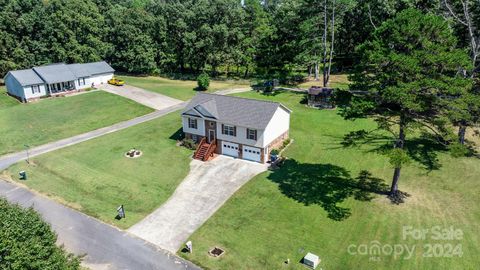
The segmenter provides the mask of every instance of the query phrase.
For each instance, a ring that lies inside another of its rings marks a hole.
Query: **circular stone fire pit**
[[[134,148],[125,153],[125,157],[130,158],[136,158],[140,157],[143,153],[143,152]]]

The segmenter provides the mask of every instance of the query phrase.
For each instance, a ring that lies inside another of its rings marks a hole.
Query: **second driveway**
[[[167,202],[144,219],[130,228],[129,232],[142,238],[160,247],[175,253],[195,230],[199,227],[223,205],[228,199],[232,195],[244,184],[254,176],[266,170],[266,165],[257,163],[228,157],[221,155],[208,162],[203,162],[196,160],[192,160],[190,167],[190,173],[178,187],[174,193]]]
[[[103,84],[99,88],[111,93],[122,96],[126,98],[130,99],[139,103],[157,110],[161,110],[169,107],[177,105],[183,102],[183,101],[176,99],[160,94],[129,85],[117,86],[107,84]]]

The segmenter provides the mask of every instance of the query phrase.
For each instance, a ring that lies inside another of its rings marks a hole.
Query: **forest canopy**
[[[2,77],[10,70],[58,62],[84,62],[106,60],[118,71],[141,74],[170,73],[200,73],[205,70],[215,75],[220,71],[247,77],[252,74],[276,74],[301,69],[318,74],[322,64],[333,59],[336,71],[346,68],[356,60],[355,47],[367,40],[371,33],[385,21],[406,8],[415,8],[425,13],[433,13],[451,21],[451,25],[459,39],[459,45],[467,50],[471,44],[468,33],[461,21],[456,21],[449,8],[461,17],[463,7],[454,1],[450,4],[444,0],[370,0],[366,1],[348,0],[273,0],[269,1],[249,0],[170,0],[163,1],[137,0],[48,0],[0,0],[0,73]],[[479,3],[471,1],[472,23],[479,23]]]

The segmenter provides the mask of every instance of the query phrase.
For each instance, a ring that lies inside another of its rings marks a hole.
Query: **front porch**
[[[71,93],[80,91],[75,88],[75,84],[74,81],[65,81],[67,82],[62,82],[47,84],[46,86],[47,94],[51,96],[62,96]]]
[[[199,160],[203,161],[207,161],[213,159],[215,156],[215,151],[217,147],[217,140],[215,139],[209,141],[206,137],[203,137],[198,144],[196,151],[194,153],[193,158]]]

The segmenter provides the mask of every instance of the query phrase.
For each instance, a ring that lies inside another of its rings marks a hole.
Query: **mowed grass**
[[[194,90],[197,86],[197,82],[190,80],[174,80],[166,78],[152,76],[146,77],[124,76],[116,76],[122,79],[128,84],[165,95],[174,98],[182,100],[188,100],[194,96],[198,91]],[[205,92],[214,92],[219,90],[251,87],[247,81],[221,81],[211,80],[209,89]]]
[[[76,145],[33,158],[31,166],[23,161],[9,168],[6,174],[12,179],[87,214],[124,229],[129,227],[139,221],[167,200],[177,186],[188,173],[191,151],[176,145],[175,136],[181,124],[180,112],[175,112],[166,116]],[[126,158],[123,154],[133,148],[143,151],[143,156],[134,159]],[[126,218],[121,220],[115,220],[117,206],[123,204],[126,212]],[[26,170],[28,177],[28,181],[19,181],[17,176],[19,170]]]
[[[0,110],[20,104],[21,103],[17,100],[13,98],[8,95],[5,87],[4,86],[0,86]]]
[[[333,74],[330,76],[329,87],[336,88],[344,89],[348,88],[349,83],[350,83],[348,79],[348,74]],[[305,88],[309,88],[312,86],[322,86],[323,84],[323,76],[320,76],[319,80],[315,81],[314,79],[311,79],[305,82],[298,85],[298,87]]]
[[[308,251],[321,256],[321,269],[476,269],[480,263],[480,225],[480,200],[478,182],[480,178],[480,161],[476,158],[452,158],[446,153],[420,140],[416,140],[417,147],[411,147],[412,163],[403,169],[399,185],[400,189],[412,195],[402,205],[393,205],[382,195],[374,194],[372,201],[362,201],[354,198],[359,192],[351,185],[361,170],[368,170],[374,177],[383,179],[389,186],[393,171],[386,157],[377,150],[391,144],[390,139],[381,136],[366,144],[353,147],[343,147],[343,136],[348,132],[363,129],[371,130],[377,128],[371,120],[344,121],[335,111],[310,109],[299,103],[303,95],[288,93],[266,96],[251,92],[238,95],[245,97],[264,99],[281,102],[293,110],[290,133],[294,141],[284,154],[289,158],[280,169],[258,175],[243,187],[191,237],[194,248],[193,254],[178,253],[206,269],[306,269],[299,262]],[[431,234],[427,234],[425,239],[416,240],[409,236],[404,239],[402,231],[405,225],[418,229],[430,229],[434,227],[460,229],[464,236],[459,240],[433,240]],[[410,250],[415,249],[410,258],[406,250],[395,256],[389,252],[389,245],[407,245]],[[226,253],[219,258],[211,258],[207,251],[216,246],[226,249]],[[385,252],[364,255],[365,246],[358,249],[361,244],[366,244],[367,252],[386,245]],[[453,248],[459,244],[463,253],[460,258],[458,251],[451,258]],[[438,244],[436,253],[429,253],[428,244]],[[350,213],[349,217],[337,220],[345,212]],[[283,263],[290,258],[290,264]]]
[[[130,100],[102,91],[96,91],[68,97],[43,99],[34,103],[21,104],[4,92],[0,92],[0,124],[1,130],[0,155],[25,149],[24,145],[35,146],[65,138],[107,126],[142,115],[152,112],[153,110]]]

